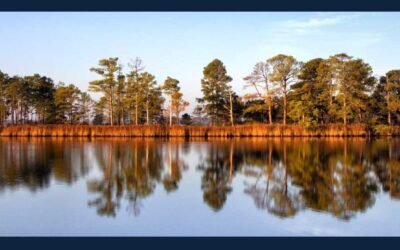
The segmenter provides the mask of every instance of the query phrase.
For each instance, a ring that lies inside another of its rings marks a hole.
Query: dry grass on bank
[[[354,124],[346,126],[338,124],[323,125],[309,128],[298,125],[289,125],[285,126],[278,124],[274,125],[258,124],[248,124],[250,125],[222,126],[178,126],[144,125],[109,126],[95,125],[25,125],[0,127],[0,136],[7,137],[346,137],[364,137],[372,135],[387,136],[400,135],[400,129],[396,127],[381,126],[371,131],[365,125],[359,124]]]

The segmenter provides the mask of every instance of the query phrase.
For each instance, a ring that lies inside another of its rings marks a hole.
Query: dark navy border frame
[[[162,249],[187,250],[196,249],[209,250],[216,249],[223,250],[227,249],[231,250],[238,249],[242,250],[265,249],[283,250],[284,249],[330,250],[359,249],[367,250],[371,249],[375,250],[385,248],[397,249],[400,242],[400,238],[388,237],[371,238],[367,237],[318,237],[314,238],[310,237],[277,237],[267,238],[257,237],[253,238],[245,237],[234,238],[226,237],[206,237],[139,237],[131,238],[125,237],[121,238],[117,237],[104,238],[98,237],[42,237],[28,238],[16,237],[7,238],[0,238],[0,245],[2,249],[20,249],[61,250],[66,249],[70,250],[74,249],[93,249],[97,250],[104,249],[108,250],[127,249],[143,249],[147,250],[154,249]]]
[[[400,1],[396,0],[202,0],[117,0],[113,1],[99,0],[3,0],[0,3],[0,10],[5,11],[400,11]]]

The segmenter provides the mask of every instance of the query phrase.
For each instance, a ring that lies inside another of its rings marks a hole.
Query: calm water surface
[[[400,235],[400,140],[381,139],[369,141],[362,139],[247,139],[196,141],[149,139],[56,139],[0,138],[0,235],[155,235],[334,235]]]

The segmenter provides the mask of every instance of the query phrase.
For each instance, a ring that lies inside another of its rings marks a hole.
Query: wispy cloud
[[[281,20],[267,24],[267,31],[265,37],[265,50],[275,54],[274,50],[284,53],[290,53],[302,57],[307,58],[317,50],[321,51],[318,56],[323,56],[340,51],[363,54],[369,48],[377,44],[381,43],[384,37],[382,31],[373,27],[369,28],[367,20],[371,17],[363,13],[339,14],[334,13],[315,14],[307,17],[290,18],[285,20]]]
[[[323,16],[319,15],[319,16],[306,19],[297,19],[285,20],[278,24],[279,27],[287,32],[301,34],[307,34],[311,32],[314,32],[326,27],[331,26],[331,27],[337,25],[342,24],[351,19],[355,19],[356,15],[352,15],[330,16]]]
[[[318,18],[312,18],[304,20],[290,20],[283,22],[283,26],[294,28],[300,28],[304,29],[309,28],[318,28],[324,26],[330,25],[334,25],[342,22],[345,18],[346,17],[340,16],[336,17]]]

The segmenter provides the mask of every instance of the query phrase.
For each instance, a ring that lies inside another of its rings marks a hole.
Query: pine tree
[[[114,126],[114,110],[116,89],[118,85],[117,77],[116,74],[120,71],[121,67],[118,63],[118,56],[113,58],[103,59],[99,61],[99,68],[91,68],[90,70],[100,75],[103,79],[90,82],[89,90],[95,92],[102,92],[108,101],[109,114],[110,124]]]
[[[7,112],[6,93],[6,89],[8,82],[9,78],[8,75],[0,71],[0,126],[4,125],[6,122]]]
[[[280,84],[283,100],[283,124],[286,125],[287,109],[287,93],[289,85],[296,81],[299,70],[300,64],[293,56],[283,55],[284,54],[279,54],[267,60],[267,63],[271,65],[272,71],[270,74],[270,80],[274,82],[278,82]]]
[[[392,114],[395,114],[400,111],[400,95],[399,97],[400,91],[400,70],[392,70],[388,72],[387,72],[384,78],[383,79],[385,83],[386,98],[387,112],[387,121],[389,125],[392,125]]]
[[[293,120],[306,125],[314,125],[319,123],[322,119],[325,103],[321,100],[320,96],[323,90],[322,86],[318,82],[318,69],[323,60],[324,59],[317,58],[309,61],[302,65],[298,77],[299,81],[291,86],[291,91],[288,95],[288,103],[289,109],[288,116]]]
[[[145,123],[148,124],[152,123],[153,117],[162,113],[161,107],[164,100],[162,97],[161,87],[156,86],[156,81],[154,76],[147,72],[143,72],[139,77],[140,89],[142,90],[143,96],[141,99],[144,99]]]
[[[347,58],[346,60],[341,61],[338,67],[338,75],[337,79],[338,85],[338,92],[337,99],[339,102],[339,107],[338,113],[339,117],[342,117],[344,125],[348,124],[348,121],[352,119],[360,122],[364,121],[362,115],[367,108],[367,104],[368,94],[375,83],[375,79],[372,75],[372,71],[371,67],[360,59]]]
[[[72,84],[66,85],[61,83],[56,86],[56,88],[54,96],[56,112],[56,121],[60,123],[64,123],[68,122],[73,125],[79,118],[79,100],[81,92],[77,87]]]
[[[179,121],[179,117],[180,113],[184,111],[189,104],[190,103],[186,101],[182,98],[183,96],[184,95],[180,92],[174,92],[171,97],[172,98],[171,107],[172,105],[171,112],[175,112],[175,116],[177,121],[178,126],[180,124]]]
[[[89,124],[91,119],[93,106],[94,106],[94,102],[90,96],[87,92],[81,92],[79,100],[79,119],[81,124]]]
[[[172,120],[173,106],[174,97],[172,96],[175,96],[175,100],[176,99],[180,89],[178,80],[170,77],[166,77],[168,78],[164,81],[164,85],[162,86],[162,90],[168,95],[169,99],[169,125],[172,125]],[[178,97],[181,98],[181,97],[182,96]]]
[[[144,71],[144,67],[142,64],[142,60],[139,58],[137,58],[128,64],[131,70],[126,77],[127,81],[126,96],[126,101],[127,109],[131,112],[130,119],[132,121],[137,125],[140,123],[140,115],[142,112],[143,107],[144,97],[142,89],[140,85],[139,78],[140,74]]]
[[[221,60],[215,59],[206,66],[203,71],[203,78],[201,81],[202,90],[203,94],[202,100],[204,100],[205,105],[205,109],[208,115],[211,119],[211,124],[217,124],[224,123],[230,118],[228,117],[233,115],[232,108],[232,103],[230,100],[232,96],[232,92],[228,84],[232,79],[227,73],[226,69]],[[227,111],[229,111],[230,116],[227,116]],[[232,123],[232,117],[230,117],[231,121]]]

